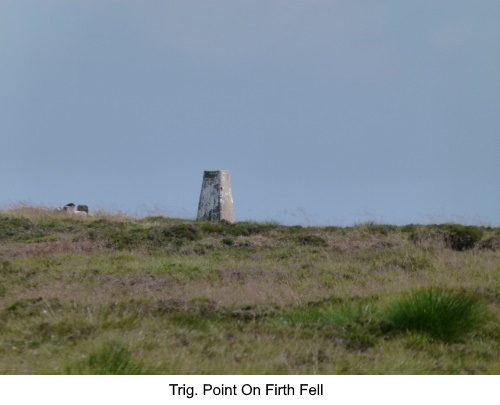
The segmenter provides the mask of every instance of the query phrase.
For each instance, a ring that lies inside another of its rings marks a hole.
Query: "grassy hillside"
[[[46,210],[26,207],[0,212],[0,373],[169,374],[314,374],[401,373],[422,374],[500,373],[500,228],[465,227],[456,224],[399,227],[369,223],[347,228],[325,227],[288,227],[273,223],[206,223],[159,217],[136,219],[118,215],[100,214],[84,218]]]

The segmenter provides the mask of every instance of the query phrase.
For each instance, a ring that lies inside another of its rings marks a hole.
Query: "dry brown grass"
[[[14,217],[20,217],[29,219],[35,222],[55,220],[63,218],[70,218],[79,221],[91,221],[100,219],[104,219],[114,221],[126,222],[135,219],[135,217],[123,211],[111,211],[99,207],[90,211],[90,215],[75,215],[59,209],[61,207],[52,207],[41,204],[34,205],[26,202],[9,204],[0,207],[0,214],[8,215]]]
[[[17,258],[30,258],[53,257],[71,254],[92,254],[105,250],[105,242],[87,239],[72,240],[71,237],[65,236],[52,241],[23,243],[6,243],[0,244],[0,257],[9,260]]]

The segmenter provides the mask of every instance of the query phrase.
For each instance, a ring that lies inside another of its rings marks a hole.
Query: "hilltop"
[[[424,374],[500,373],[499,353],[500,343],[500,228],[465,226],[456,224],[395,226],[370,223],[349,227],[305,227],[253,222],[199,222],[159,216],[140,218],[101,213],[86,217],[38,208],[25,207],[0,212],[0,373],[181,374],[276,374],[315,373]]]

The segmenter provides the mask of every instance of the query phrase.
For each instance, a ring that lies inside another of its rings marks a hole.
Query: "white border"
[[[4,403],[50,405],[83,404],[81,405],[110,404],[240,404],[328,404],[411,405],[443,404],[448,403],[455,405],[475,403],[489,403],[498,397],[499,376],[275,376],[268,376],[4,376],[0,377],[0,392]],[[324,389],[323,395],[300,395],[299,388],[301,384],[308,384],[312,388],[322,384]],[[210,384],[214,387],[226,387],[226,392],[231,393],[236,386],[236,393],[232,395],[214,395],[210,393],[203,395],[204,384]],[[282,389],[279,396],[265,394],[266,384],[274,384],[278,387],[285,386],[294,388],[295,393],[291,396],[291,390]],[[188,389],[186,395],[173,395],[173,388],[171,384],[193,388],[198,393],[190,398]],[[243,395],[241,391],[244,385],[260,387],[261,396]]]

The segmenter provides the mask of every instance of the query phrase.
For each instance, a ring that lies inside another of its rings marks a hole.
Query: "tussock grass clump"
[[[449,247],[454,250],[461,251],[465,250],[472,249],[479,240],[481,240],[483,234],[482,230],[476,227],[468,226],[456,225],[452,225],[449,230],[445,237],[446,242]]]
[[[188,224],[181,224],[166,228],[162,231],[162,235],[166,237],[173,238],[184,239],[192,241],[201,240],[202,238],[199,231],[195,226]]]
[[[305,235],[297,237],[297,242],[302,245],[325,247],[329,245],[328,244],[327,241],[323,238],[319,236],[315,235]]]
[[[448,248],[457,251],[464,251],[472,249],[476,247],[483,248],[489,248],[485,241],[494,238],[495,234],[495,229],[486,227],[476,226],[468,226],[451,223],[446,224],[430,225],[408,225],[401,228],[404,233],[408,235],[408,240],[418,245],[425,246],[439,247]],[[491,250],[495,250],[493,245]]]
[[[500,236],[492,236],[480,241],[479,248],[479,249],[486,250],[491,250],[493,251],[500,250]]]
[[[81,374],[104,375],[144,375],[157,374],[153,368],[145,366],[143,362],[136,360],[129,349],[125,345],[114,342],[106,342],[102,348],[91,354],[86,358],[80,361],[68,365],[65,370],[66,374]]]
[[[431,288],[410,293],[394,301],[389,307],[386,314],[387,328],[394,331],[412,331],[425,333],[436,339],[444,341],[455,341],[474,331],[479,330],[485,320],[485,309],[477,297],[451,289]]]

